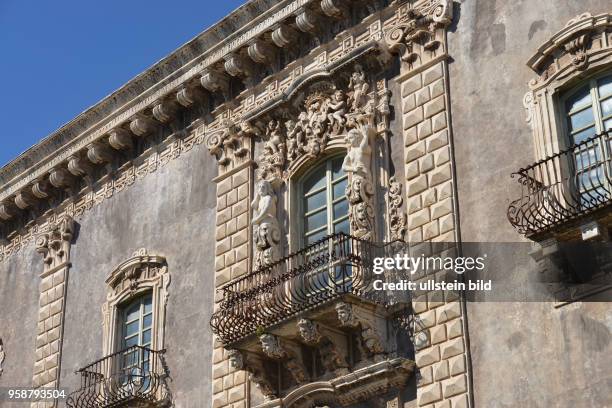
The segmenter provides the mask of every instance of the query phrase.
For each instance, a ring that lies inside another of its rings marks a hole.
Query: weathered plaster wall
[[[506,220],[506,212],[509,202],[520,196],[519,185],[509,174],[534,161],[534,146],[530,129],[525,122],[525,113],[522,103],[528,81],[536,75],[526,65],[527,60],[541,45],[575,16],[588,11],[594,15],[611,11],[610,3],[604,0],[562,1],[551,0],[506,2],[495,0],[475,0],[456,3],[459,14],[449,36],[449,52],[454,61],[450,64],[451,107],[454,136],[461,235],[462,241],[518,241],[523,239]],[[577,303],[556,309],[549,303],[471,303],[467,305],[474,380],[475,406],[498,407],[523,406],[537,407],[552,406],[585,407],[610,405],[612,378],[609,371],[611,346],[612,312],[609,304]],[[526,261],[525,274],[535,273]],[[526,275],[518,280],[529,280]]]
[[[6,262],[0,263],[0,338],[2,338],[5,357],[3,364],[3,372],[0,376],[0,387],[30,387],[32,383],[32,375],[35,359],[35,349],[39,302],[39,275],[42,270],[41,256],[35,252],[34,247],[31,246],[10,258]],[[0,401],[0,406],[4,406],[5,402]]]
[[[107,293],[105,278],[119,264],[130,257],[135,250],[145,247],[151,253],[165,256],[171,278],[165,326],[165,339],[166,357],[172,381],[170,385],[176,407],[208,407],[211,401],[211,386],[210,377],[212,338],[209,322],[213,304],[214,256],[215,185],[211,180],[214,175],[216,164],[202,146],[183,155],[95,208],[77,221],[80,226],[72,254],[73,263],[68,288],[61,385],[72,389],[78,386],[79,378],[73,371],[102,357],[102,317],[101,308]]]

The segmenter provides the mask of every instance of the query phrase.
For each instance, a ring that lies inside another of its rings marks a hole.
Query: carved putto
[[[277,199],[271,183],[266,180],[260,180],[256,186],[255,197],[251,204],[253,215],[252,221],[253,231],[253,238],[255,249],[255,260],[254,265],[256,269],[269,264],[273,262],[279,258],[280,230],[277,218]]]

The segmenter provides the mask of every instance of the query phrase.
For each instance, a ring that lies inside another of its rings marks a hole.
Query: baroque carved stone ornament
[[[3,342],[1,337],[0,339],[0,376],[2,376],[3,370],[3,364],[5,360],[6,354],[5,352]]]
[[[270,181],[264,180],[260,180],[257,184],[254,199],[251,204],[253,215],[252,219],[253,235],[253,241],[255,249],[254,264],[255,270],[278,260],[280,252],[279,247],[281,234],[277,218],[277,198],[272,185]]]
[[[54,222],[47,232],[39,235],[36,240],[36,249],[43,257],[44,268],[43,273],[44,274],[54,269],[68,264],[70,257],[70,252],[71,242],[74,231],[74,220],[69,216],[63,216]]]
[[[407,227],[407,217],[403,209],[403,202],[402,183],[400,182],[393,175],[389,181],[388,199],[389,207],[389,223],[391,235],[391,240],[402,240],[404,239]]]

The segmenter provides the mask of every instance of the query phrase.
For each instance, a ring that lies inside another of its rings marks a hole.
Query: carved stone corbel
[[[336,19],[340,19],[344,18],[348,16],[348,8],[344,0],[321,0],[320,6],[325,15],[332,18]]]
[[[57,167],[50,170],[49,175],[49,180],[52,185],[57,188],[64,188],[68,187],[72,184],[73,180],[73,176],[65,169],[61,167]]]
[[[216,93],[220,93],[226,101],[230,99],[230,89],[229,80],[228,76],[223,73],[213,69],[208,68],[210,69],[206,69],[202,72],[200,81],[202,86],[210,92]]]
[[[181,88],[177,90],[176,97],[178,103],[182,106],[188,108],[192,106],[195,102],[195,96],[193,92],[190,88],[186,86],[182,86]]]
[[[273,27],[271,37],[276,46],[282,48],[286,48],[297,41],[298,36],[298,32],[289,26],[282,23],[280,23]]]
[[[255,62],[259,64],[273,65],[275,63],[276,55],[276,49],[271,45],[265,41],[258,38],[250,41],[248,47],[247,52],[250,58]]]
[[[352,305],[344,302],[338,302],[335,307],[340,325],[342,327],[358,330],[360,334],[360,340],[361,349],[366,352],[366,354],[374,359],[374,361],[381,361],[384,359],[385,353],[384,343],[380,335],[377,331],[372,322],[356,313]]]
[[[296,12],[296,24],[299,30],[305,33],[316,35],[319,30],[320,20],[319,16],[313,11],[307,7],[303,7]]]
[[[0,203],[0,218],[6,221],[12,219],[17,213],[17,209],[14,203],[12,203],[7,201],[5,202]]]
[[[148,135],[154,128],[154,126],[150,119],[143,116],[137,116],[131,120],[129,126],[131,131],[137,136],[142,137]]]
[[[245,357],[241,351],[234,349],[228,350],[228,351],[228,353],[230,366],[237,370],[246,370],[249,374],[249,378],[256,386],[267,400],[276,399],[278,396],[277,391],[269,377],[263,365],[263,361],[259,358],[250,355]]]
[[[297,351],[286,348],[281,343],[278,337],[271,334],[263,334],[259,337],[263,353],[270,359],[281,361],[289,371],[297,384],[302,384],[309,381],[309,376],[305,366],[303,364],[299,359]]]
[[[62,266],[69,264],[71,243],[74,231],[74,221],[70,216],[64,215],[57,220],[50,226],[48,231],[39,235],[36,239],[36,249],[43,257],[43,261],[44,265],[43,274]]]
[[[234,52],[229,54],[224,57],[225,62],[224,67],[228,74],[234,77],[247,78],[252,77],[254,70],[252,64],[242,55]]]
[[[347,373],[349,366],[344,355],[339,351],[343,348],[338,346],[333,341],[330,336],[325,335],[320,329],[318,324],[311,320],[303,318],[298,321],[297,325],[300,336],[303,342],[309,346],[318,348],[322,361],[323,365],[328,373],[332,373],[336,375],[342,375]]]
[[[572,56],[572,63],[577,69],[582,70],[586,69],[588,65],[588,56],[587,51],[590,39],[591,39],[591,34],[588,32],[580,35],[568,42],[564,46],[565,50]]]
[[[26,190],[20,190],[16,195],[14,201],[18,208],[24,210],[35,205],[36,203],[36,199],[30,191]]]
[[[111,162],[113,157],[112,154],[106,145],[98,142],[95,142],[87,146],[87,156],[90,161],[95,164],[102,164]]]
[[[162,123],[167,123],[171,121],[176,110],[173,102],[167,101],[159,101],[152,107],[152,113],[155,119]]]
[[[41,199],[48,198],[50,194],[49,190],[50,186],[48,180],[44,178],[41,178],[37,180],[32,184],[32,192],[36,197]]]
[[[68,163],[67,167],[69,172],[75,176],[80,177],[86,176],[91,173],[92,167],[88,161],[78,153],[73,155],[68,158]]]
[[[111,147],[117,150],[123,150],[132,148],[133,142],[131,134],[126,130],[122,128],[114,128],[109,134],[108,141]]]

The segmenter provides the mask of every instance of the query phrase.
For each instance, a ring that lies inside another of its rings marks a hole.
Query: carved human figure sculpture
[[[353,110],[356,111],[361,107],[365,105],[365,101],[367,92],[369,88],[363,69],[360,65],[356,65],[355,70],[352,75],[348,87],[352,90],[351,105]]]
[[[347,154],[343,163],[343,170],[348,173],[355,173],[367,177],[370,173],[369,168],[372,152],[369,142],[368,135],[363,130],[351,129],[346,136],[347,150]]]
[[[277,213],[277,199],[271,183],[266,180],[261,180],[257,185],[254,199],[251,205],[253,213],[252,225],[253,227],[253,236],[255,248],[255,268],[259,268],[272,262],[278,258],[280,237],[280,231],[276,217]]]

